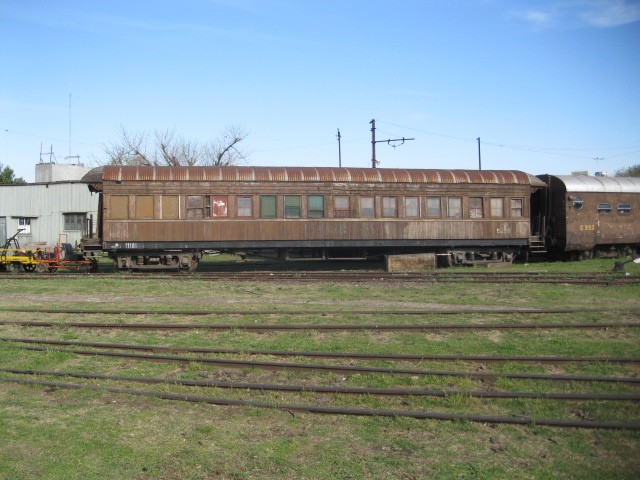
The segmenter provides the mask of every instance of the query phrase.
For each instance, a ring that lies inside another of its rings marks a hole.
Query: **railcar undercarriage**
[[[161,251],[153,252],[146,251],[142,252],[109,252],[110,257],[115,263],[118,270],[135,270],[139,271],[158,270],[172,270],[195,271],[202,256],[202,252],[198,251]]]

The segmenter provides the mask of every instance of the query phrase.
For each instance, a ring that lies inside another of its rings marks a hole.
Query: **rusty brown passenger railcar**
[[[245,253],[260,250],[276,250],[281,256],[308,255],[319,257],[366,255],[385,253],[436,252],[452,263],[469,263],[483,260],[511,261],[516,253],[527,246],[530,238],[530,192],[543,184],[536,178],[518,171],[409,170],[395,169],[240,167],[139,167],[109,166],[88,175],[85,180],[102,194],[100,232],[102,246],[121,268],[195,268],[203,250],[215,250]]]
[[[546,220],[546,240],[549,249],[568,255],[575,259],[608,256],[628,255],[637,252],[640,245],[640,178],[625,177],[559,176],[545,175],[540,177],[549,187],[540,193]]]

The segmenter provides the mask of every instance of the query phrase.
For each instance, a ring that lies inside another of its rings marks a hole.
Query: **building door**
[[[0,217],[0,246],[4,245],[7,239],[6,232],[6,217]]]

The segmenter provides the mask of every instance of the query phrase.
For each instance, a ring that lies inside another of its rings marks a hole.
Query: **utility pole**
[[[479,170],[482,170],[481,157],[481,142],[480,137],[477,138],[478,146],[478,154]]]
[[[372,134],[372,141],[371,139],[372,147],[372,168],[376,168],[377,166],[376,153],[375,143],[376,145],[375,134],[375,129],[376,131],[375,123],[375,119],[373,119],[369,122],[372,126],[371,130]]]
[[[80,157],[79,155],[73,156],[71,155],[72,151],[72,147],[71,124],[71,107],[72,95],[70,92],[69,97],[69,137],[68,156],[64,158],[66,159],[64,160],[75,159],[79,161]]]
[[[370,123],[372,126],[371,130],[372,134],[372,141],[371,139],[372,147],[372,168],[376,168],[379,163],[376,158],[376,143],[386,143],[395,148],[401,145],[406,141],[415,140],[415,138],[406,138],[396,139],[376,140],[375,133],[376,128],[375,125],[375,119],[372,119]],[[401,142],[400,145],[392,145],[392,142]]]
[[[341,169],[341,134],[339,129],[337,129],[337,135],[339,151],[339,166]]]

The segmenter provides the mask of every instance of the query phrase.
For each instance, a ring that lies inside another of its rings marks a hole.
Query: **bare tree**
[[[243,127],[236,125],[231,125],[226,127],[222,133],[217,137],[215,141],[206,145],[204,150],[205,156],[204,164],[216,166],[224,166],[235,165],[248,159],[249,153],[239,148],[239,144],[248,136],[248,132]]]
[[[155,131],[152,137],[147,133],[131,133],[124,127],[120,127],[118,140],[105,146],[105,152],[108,158],[107,163],[116,165],[171,166],[186,166],[201,165],[222,166],[235,165],[248,159],[249,154],[241,149],[239,145],[249,134],[243,127],[236,125],[231,125],[226,127],[214,141],[202,144],[195,140],[187,139],[177,136],[173,130]]]

